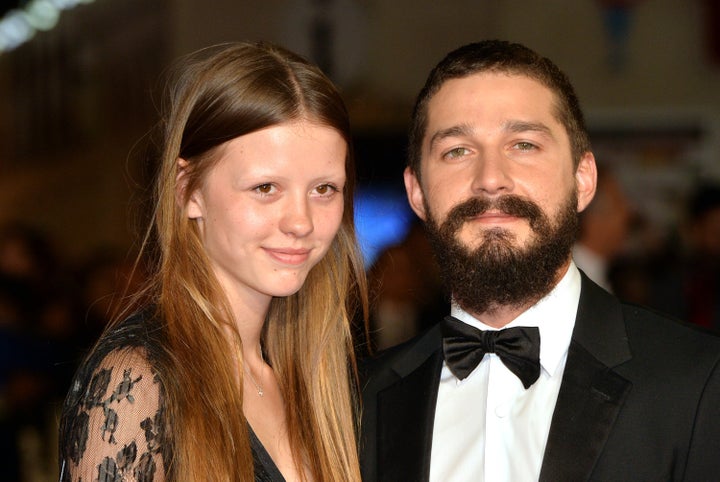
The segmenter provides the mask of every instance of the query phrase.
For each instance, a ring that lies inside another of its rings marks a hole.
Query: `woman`
[[[366,308],[364,271],[353,232],[353,169],[347,113],[337,90],[319,70],[291,52],[266,44],[231,44],[196,53],[182,67],[166,106],[154,228],[159,260],[136,315],[110,326],[77,375],[64,406],[60,439],[62,480],[292,480],[315,481],[360,480],[356,442],[356,377],[350,323],[355,307]]]

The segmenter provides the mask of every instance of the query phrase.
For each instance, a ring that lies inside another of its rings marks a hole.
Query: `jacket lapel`
[[[540,481],[577,480],[588,480],[608,438],[610,432],[625,399],[631,388],[631,384],[613,371],[613,367],[631,358],[620,305],[616,299],[595,285],[583,273],[581,294],[577,317],[562,383],[553,417],[540,475]]]
[[[402,480],[427,481],[429,476],[432,435],[440,372],[442,367],[442,356],[439,326],[434,328],[423,337],[403,356],[394,363],[393,369],[400,378],[394,383],[378,393],[377,418],[378,435],[377,440],[377,481],[397,481]]]

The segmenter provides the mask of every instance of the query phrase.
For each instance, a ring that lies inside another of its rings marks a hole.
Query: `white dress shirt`
[[[575,243],[572,250],[573,260],[578,268],[582,270],[589,278],[609,292],[612,292],[611,285],[608,276],[608,264],[607,260],[580,243]]]
[[[475,370],[464,380],[458,380],[443,362],[440,380],[433,432],[430,474],[430,482],[506,481],[511,482],[538,481],[552,416],[560,387],[580,296],[581,278],[578,270],[572,262],[567,273],[549,294],[506,326],[538,326],[541,338],[540,351],[541,372],[539,379],[526,390],[520,381],[500,360],[495,354],[487,354]],[[453,304],[451,310],[452,316],[481,330],[493,330]]]

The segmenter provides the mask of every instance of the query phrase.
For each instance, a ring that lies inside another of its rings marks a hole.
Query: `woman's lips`
[[[270,255],[270,257],[284,264],[291,265],[299,265],[305,262],[308,258],[310,253],[310,249],[300,248],[264,248],[266,252]]]

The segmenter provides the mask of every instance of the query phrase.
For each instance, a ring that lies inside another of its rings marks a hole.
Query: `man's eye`
[[[529,142],[519,142],[514,146],[519,150],[532,150],[536,148],[537,147],[533,144]]]
[[[445,153],[444,157],[454,159],[452,158],[457,158],[467,154],[469,152],[467,148],[461,147],[457,147],[450,150]]]

